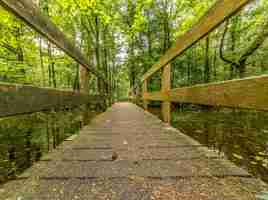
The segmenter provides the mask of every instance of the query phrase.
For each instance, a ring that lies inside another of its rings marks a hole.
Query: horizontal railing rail
[[[188,103],[204,105],[213,106],[220,106],[236,108],[240,108],[262,110],[268,111],[268,75],[261,76],[248,78],[215,83],[195,85],[196,86],[173,89],[169,91],[165,92],[157,92],[147,93],[149,92],[143,94],[143,99],[153,101],[163,101],[184,103]]]
[[[15,115],[31,113],[49,110],[53,109],[68,108],[77,107],[81,105],[92,104],[96,104],[102,102],[104,98],[101,96],[92,96],[77,92],[68,90],[63,90],[47,88],[42,88],[24,85],[10,84],[0,83],[0,117],[14,116]]]

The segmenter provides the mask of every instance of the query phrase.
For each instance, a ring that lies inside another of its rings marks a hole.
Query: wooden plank
[[[167,64],[163,69],[163,71],[161,81],[162,82],[161,87],[162,93],[168,93],[170,91],[171,87],[171,64]],[[171,119],[171,103],[167,101],[163,101],[162,104],[161,108],[162,112],[163,121],[167,123],[170,123]]]
[[[147,93],[148,87],[148,82],[146,79],[143,83],[143,89],[142,87],[143,93],[143,94]],[[143,108],[146,110],[148,110],[148,100],[147,102],[144,98],[143,103]]]
[[[91,66],[90,63],[77,47],[76,49],[74,44],[68,40],[64,33],[47,17],[42,15],[39,9],[33,4],[31,0],[0,0],[0,5],[9,11],[10,11],[29,25],[35,30],[42,35],[47,38],[47,39],[58,47],[84,67],[86,68],[95,75],[105,81],[102,75]]]
[[[97,96],[90,96],[86,95],[76,92],[64,90],[60,90],[45,88],[41,88],[29,86],[18,85],[12,84],[8,84],[0,83],[0,117],[12,116],[13,115],[23,114],[36,112],[48,110],[55,108],[66,107],[74,107],[85,104],[90,103],[97,103],[101,98]]]
[[[171,90],[170,92],[165,94],[160,92],[156,93],[148,93],[143,97],[147,100],[158,100],[176,102],[215,106],[219,106],[236,108],[240,108],[260,110],[268,111],[268,75],[263,75],[265,76],[254,77],[229,81],[210,84],[206,84],[198,85],[192,87],[180,88]]]
[[[161,79],[161,88],[162,92],[166,92],[170,91],[171,87],[171,64],[167,64],[163,69],[163,71]]]
[[[169,93],[158,92],[154,92],[148,93],[150,92],[147,92],[143,93],[143,99],[149,101],[168,101],[170,100],[169,95]]]
[[[145,74],[142,78],[142,81],[146,80],[163,67],[170,62],[180,55],[186,50],[207,35],[221,24],[228,18],[235,14],[237,12],[244,6],[252,0],[218,0],[210,10],[201,18],[197,24],[193,26],[191,30],[186,33],[178,38],[174,46],[171,48],[161,57],[159,62],[152,66],[152,68],[148,71]]]

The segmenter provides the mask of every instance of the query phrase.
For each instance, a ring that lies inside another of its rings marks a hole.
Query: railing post
[[[148,83],[147,78],[145,81],[144,79],[143,86],[143,95],[142,95],[144,98],[144,94],[147,93],[148,89]],[[148,101],[147,100],[143,100],[143,108],[146,110],[148,110]]]
[[[169,91],[170,91],[171,87],[171,65],[169,64],[167,64],[163,69],[161,81],[161,86],[162,94],[163,92],[166,96]],[[163,101],[161,106],[162,112],[163,121],[167,123],[170,123],[171,119],[171,103],[168,101]]]
[[[80,64],[80,74],[79,72],[80,78],[79,76],[80,82],[80,92],[84,94],[88,94],[89,92],[89,82],[90,74],[88,70],[82,66]],[[83,106],[84,112],[83,110],[82,119],[82,124],[83,126],[88,124],[90,116],[89,115],[89,101],[88,104],[84,105]]]

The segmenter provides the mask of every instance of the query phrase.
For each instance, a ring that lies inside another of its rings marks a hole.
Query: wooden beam
[[[268,111],[268,75],[263,75],[265,76],[254,77],[229,81],[210,84],[206,84],[198,85],[191,87],[182,88],[174,89],[167,93],[158,92],[156,93],[148,93],[144,95],[144,99],[148,100],[161,101],[165,101],[185,103],[190,103],[203,105],[218,106],[237,108],[253,109],[258,110]]]
[[[18,85],[12,84],[8,84],[0,83],[0,117],[11,116],[21,114],[31,113],[48,110],[55,108],[59,108],[64,107],[68,108],[75,107],[85,104],[90,103],[96,103],[100,101],[101,97],[95,96],[90,96],[82,94],[78,92],[69,91],[65,90],[60,90],[45,88],[41,88],[29,86]]]
[[[161,89],[162,93],[168,93],[170,91],[171,87],[171,64],[167,64],[163,69],[161,80]],[[171,122],[171,103],[168,101],[163,101],[161,107],[163,120],[164,122],[169,123]]]
[[[144,93],[143,94],[143,99],[149,101],[170,101],[169,94],[169,93],[158,92],[154,92],[148,93],[150,92],[146,92]]]
[[[145,74],[142,78],[142,82],[150,77],[156,72],[169,63],[197,42],[207,35],[221,24],[228,18],[235,14],[237,12],[244,6],[252,0],[218,0],[210,10],[201,18],[197,24],[192,27],[192,29],[187,32],[183,35],[178,38],[175,45],[171,48],[161,57],[159,62],[152,66],[152,68],[148,71]]]
[[[64,33],[47,17],[42,15],[39,9],[33,4],[31,0],[0,0],[0,5],[6,9],[14,14],[25,22],[35,30],[42,35],[75,60],[80,64],[102,80],[106,82],[102,75],[91,66],[89,62],[86,58],[81,52],[78,48],[76,48],[74,44],[68,40]]]
[[[143,89],[142,87],[143,95],[147,93],[148,89],[148,82],[146,79],[143,83]],[[145,98],[143,101],[143,108],[146,110],[148,110],[148,102]]]

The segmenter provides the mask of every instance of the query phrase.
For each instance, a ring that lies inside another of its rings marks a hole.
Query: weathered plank
[[[180,55],[189,48],[216,28],[228,18],[232,16],[244,6],[252,0],[218,0],[212,8],[201,18],[197,24],[192,27],[192,29],[187,32],[183,35],[178,38],[175,45],[171,48],[161,57],[159,62],[152,66],[150,70],[146,72],[142,78],[142,82],[147,79],[160,69]]]
[[[0,0],[0,5],[6,9],[10,11],[29,25],[35,30],[45,37],[63,51],[75,60],[80,64],[91,72],[98,77],[104,80],[103,76],[90,65],[90,63],[78,48],[76,48],[74,44],[68,40],[64,33],[47,17],[42,15],[39,9],[35,7],[31,0]]]
[[[147,92],[143,93],[143,99],[149,101],[170,101],[169,95],[171,94],[167,93],[159,92],[154,92],[148,93],[150,92]]]
[[[143,89],[142,87],[143,94],[146,93],[147,93],[148,87],[148,82],[146,79],[143,84]],[[148,110],[148,102],[145,100],[143,100],[143,108],[146,110]]]
[[[90,103],[95,103],[100,100],[100,97],[94,96],[89,96],[76,92],[64,90],[60,90],[45,88],[40,88],[36,87],[19,85],[11,84],[6,84],[0,83],[0,117],[12,116],[13,115],[23,114],[37,112],[51,109],[55,108],[66,107],[75,107],[83,104]]]
[[[163,93],[168,92],[170,91],[171,87],[171,64],[167,64],[163,69],[163,71],[161,81],[162,82],[161,89]],[[170,123],[171,117],[171,103],[167,101],[163,101],[162,104],[161,108],[162,110],[163,121],[167,123]]]
[[[268,75],[263,75],[265,76],[254,77],[243,79],[222,82],[210,84],[206,84],[198,85],[191,87],[182,88],[174,89],[169,92],[165,93],[160,92],[148,93],[144,94],[143,98],[146,100],[161,101],[166,101],[199,104],[203,105],[220,106],[237,108],[241,108],[261,110],[268,110]]]

